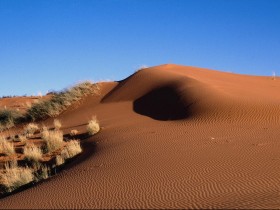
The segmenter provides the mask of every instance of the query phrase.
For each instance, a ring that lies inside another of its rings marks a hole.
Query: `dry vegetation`
[[[56,117],[74,103],[80,100],[85,96],[91,94],[98,94],[99,88],[97,84],[93,84],[89,82],[85,82],[64,91],[53,94],[50,100],[41,100],[29,107],[25,114],[12,110],[4,109],[0,111],[0,132],[13,127],[17,124],[30,122],[24,127],[23,132],[16,135],[14,134],[8,138],[0,135],[0,157],[3,157],[6,162],[4,168],[0,169],[0,196],[13,191],[18,188],[29,183],[33,183],[48,178],[57,167],[62,165],[69,159],[82,152],[80,141],[75,139],[65,140],[61,130],[62,124],[58,119],[54,119],[54,129],[49,129],[45,126],[40,127],[31,121],[36,121],[52,117]],[[87,127],[89,135],[95,135],[100,129],[99,125],[95,117],[89,123]],[[71,129],[70,136],[74,137],[80,132]],[[21,150],[15,151],[15,144],[20,145]],[[55,164],[50,160],[54,159]]]
[[[35,132],[39,130],[39,126],[35,124],[29,124],[24,130],[25,135],[19,134],[16,141],[25,142],[22,153],[26,162],[27,166],[23,167],[18,165],[17,157],[12,157],[15,153],[14,144],[6,139],[6,138],[0,135],[0,156],[2,155],[10,157],[10,161],[6,163],[4,169],[0,170],[0,195],[11,192],[18,188],[31,182],[37,182],[43,179],[48,178],[51,174],[51,170],[48,165],[48,161],[46,161],[46,157],[54,157],[57,165],[50,165],[53,169],[65,163],[67,159],[69,159],[77,155],[82,152],[82,149],[79,140],[75,140],[65,141],[63,136],[63,132],[54,124],[55,130],[49,130],[45,125],[42,129],[41,133],[37,134],[41,136],[41,147],[29,140],[30,136],[34,135],[34,131]],[[45,145],[45,151],[43,148]]]
[[[29,183],[33,181],[34,179],[34,174],[32,173],[32,169],[31,169],[27,167],[19,167],[16,161],[13,161],[13,162],[5,164],[5,170],[0,173],[0,179],[2,183],[5,187],[7,192],[10,192],[16,189],[21,186]]]
[[[95,83],[88,82],[84,82],[75,86],[60,92],[54,93],[50,100],[45,100],[41,99],[36,103],[35,103],[28,108],[25,114],[23,114],[16,110],[4,109],[0,110],[0,131],[2,131],[13,127],[17,124],[21,123],[25,123],[45,119],[49,117],[55,117],[64,111],[75,102],[80,101],[84,97],[91,94],[99,95],[99,85]]]
[[[0,136],[0,154],[5,154],[3,155],[11,156],[15,154],[15,151],[13,143],[9,142],[2,136]]]
[[[100,131],[100,127],[98,122],[95,116],[92,118],[93,119],[89,121],[87,128],[88,132],[90,135],[94,135]]]
[[[26,118],[33,121],[44,119],[50,117],[55,117],[59,115],[60,113],[64,111],[75,102],[80,100],[85,96],[91,94],[98,94],[99,92],[99,86],[90,82],[85,82],[77,85],[69,89],[55,94],[50,100],[46,101],[41,101],[36,104],[34,104],[31,108],[27,110]]]

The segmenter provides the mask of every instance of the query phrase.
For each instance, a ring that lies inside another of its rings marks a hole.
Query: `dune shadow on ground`
[[[155,89],[143,96],[134,101],[133,106],[134,111],[139,114],[158,120],[164,121],[171,120],[179,120],[184,119],[190,116],[191,112],[189,108],[193,103],[186,104],[181,98],[180,94],[172,87],[166,86]]]

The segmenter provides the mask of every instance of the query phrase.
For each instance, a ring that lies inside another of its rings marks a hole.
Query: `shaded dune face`
[[[171,120],[178,120],[187,118],[191,114],[188,108],[192,103],[186,106],[178,93],[174,88],[169,86],[164,86],[166,87],[161,87],[150,92],[139,98],[133,102],[133,108],[136,113],[147,116],[156,120],[160,120],[164,121]]]

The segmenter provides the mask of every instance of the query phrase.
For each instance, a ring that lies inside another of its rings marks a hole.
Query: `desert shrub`
[[[63,156],[61,155],[57,155],[56,158],[56,165],[59,166],[65,163],[65,160]]]
[[[70,136],[76,136],[78,134],[78,130],[71,130],[70,132]]]
[[[10,156],[16,153],[15,152],[15,151],[13,143],[9,142],[8,142],[6,138],[2,136],[0,136],[0,153],[3,154]]]
[[[27,139],[26,135],[18,135],[18,141],[19,141],[24,144],[26,143]]]
[[[54,126],[55,130],[59,130],[61,127],[62,126],[60,121],[58,119],[54,119]]]
[[[40,162],[34,162],[32,166],[32,168],[34,172],[34,180],[37,182],[43,179],[48,179],[51,174],[50,168],[47,165],[39,163]]]
[[[34,176],[31,169],[27,167],[20,167],[18,166],[16,161],[13,161],[15,162],[5,164],[5,169],[2,171],[0,173],[1,184],[4,185],[8,192],[10,192],[16,189],[21,186],[29,183],[33,181],[34,177]]]
[[[50,100],[46,101],[41,101],[35,104],[29,109],[28,108],[26,117],[31,120],[35,121],[36,120],[44,119],[48,117],[54,117],[58,116],[61,112],[65,111],[69,106],[73,104],[73,102],[81,100],[84,96],[94,93],[98,95],[99,87],[97,84],[93,84],[90,82],[84,82],[64,91],[59,92],[53,95],[53,96]]]
[[[41,148],[37,146],[32,143],[30,143],[24,147],[23,153],[28,160],[37,161],[42,160],[43,153],[42,152]]]
[[[64,132],[55,130],[53,131],[46,130],[45,130],[43,135],[42,133],[42,139],[46,142],[47,150],[48,152],[52,152],[60,148],[64,145],[63,137],[63,133]]]
[[[39,126],[37,124],[33,123],[30,123],[25,127],[24,132],[25,133],[27,137],[32,137],[30,136],[34,135],[35,132],[39,131]]]
[[[13,127],[15,124],[21,122],[22,118],[23,120],[23,115],[18,111],[17,110],[3,109],[4,110],[0,110],[0,131],[3,130]]]
[[[82,149],[79,141],[77,140],[72,140],[68,142],[67,143],[66,145],[63,149],[61,153],[61,155],[64,159],[68,159],[73,157],[82,152]]]
[[[92,120],[90,120],[87,126],[87,130],[90,135],[94,135],[100,131],[100,127],[98,122],[95,116],[94,118],[93,116]]]

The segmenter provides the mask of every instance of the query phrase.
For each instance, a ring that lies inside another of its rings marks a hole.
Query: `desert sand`
[[[280,77],[275,79],[271,77],[242,75],[199,68],[168,64],[140,70],[123,81],[100,83],[101,92],[99,96],[88,96],[81,102],[72,107],[58,117],[63,125],[62,130],[66,133],[73,129],[85,132],[87,122],[96,114],[102,128],[101,132],[92,137],[82,140],[83,153],[65,167],[64,170],[51,178],[32,187],[1,199],[0,200],[0,209],[23,208],[215,208],[280,208]],[[52,123],[52,119],[47,119],[44,124]]]

